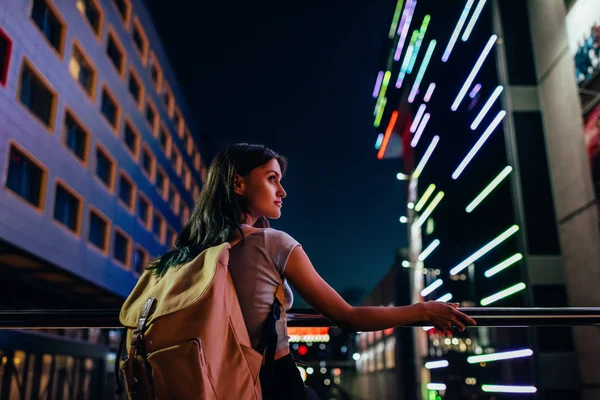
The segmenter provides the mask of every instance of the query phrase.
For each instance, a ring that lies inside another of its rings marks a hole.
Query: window
[[[114,96],[111,94],[106,86],[104,86],[102,91],[101,108],[101,112],[112,127],[114,132],[118,132],[119,127],[120,115],[121,111]]]
[[[64,130],[64,142],[66,146],[77,158],[80,161],[86,166],[88,161],[88,151],[90,139],[90,134],[70,109],[67,109],[65,113]]]
[[[64,43],[66,28],[65,22],[59,14],[57,9],[47,0],[33,0],[33,3],[31,11],[31,18],[32,20],[57,53],[62,57],[64,49]]]
[[[136,274],[140,275],[144,272],[145,267],[148,263],[148,254],[145,250],[138,246],[137,245],[133,255],[133,269]]]
[[[98,0],[77,0],[76,5],[77,8],[81,14],[89,24],[93,31],[95,35],[99,38],[101,37],[103,18],[103,14],[97,1]]]
[[[138,75],[135,72],[133,68],[130,68],[130,72],[129,76],[128,87],[129,93],[130,93],[139,109],[142,110],[143,105],[144,89],[142,82]]]
[[[56,184],[53,218],[58,222],[74,233],[78,235],[80,234],[81,224],[81,218],[83,199],[71,189],[63,182],[59,180]]]
[[[200,151],[197,151],[194,157],[194,166],[197,171],[200,170],[201,166],[201,156],[199,152]]]
[[[89,58],[84,53],[81,47],[77,41],[74,41],[73,48],[69,65],[69,71],[71,75],[80,85],[84,90],[90,99],[93,101],[95,91],[97,74]]]
[[[132,245],[131,240],[121,229],[116,228],[114,233],[113,254],[114,259],[127,268],[131,267],[130,266],[131,254],[131,249]]]
[[[190,154],[190,157],[193,153],[194,149],[194,142],[193,137],[190,131],[186,128],[185,132],[186,142],[186,150],[189,156]]]
[[[0,85],[5,86],[7,81],[8,71],[10,58],[12,50],[12,42],[6,33],[0,28]]]
[[[188,191],[191,190],[192,181],[192,177],[190,172],[188,168],[185,166],[183,166],[183,177],[182,177],[184,184],[185,187]]]
[[[181,219],[182,225],[184,225],[188,222],[190,215],[190,210],[188,206],[185,203],[181,205]]]
[[[167,189],[168,191],[168,178],[166,174],[162,168],[158,166],[158,171],[156,179],[156,188],[158,192],[164,199],[168,199]]]
[[[173,94],[168,84],[165,82],[164,84],[163,99],[167,112],[167,113],[171,118],[173,115],[174,99]]]
[[[178,176],[181,176],[182,172],[181,169],[182,165],[181,161],[181,156],[177,148],[173,147],[172,150],[172,155],[171,159],[172,165],[174,169]]]
[[[157,212],[155,212],[153,216],[152,231],[157,238],[161,243],[164,243],[165,237],[164,239],[165,231],[165,222],[161,215]]]
[[[147,99],[145,112],[146,120],[150,127],[152,135],[156,137],[156,133],[158,125],[158,114],[156,110],[156,108],[149,99]]]
[[[109,154],[104,148],[97,144],[96,151],[96,163],[95,174],[111,193],[114,191],[114,184],[115,168],[116,164]]]
[[[21,71],[19,83],[19,87],[17,91],[20,102],[42,123],[51,131],[54,129],[54,122],[55,110],[57,99],[57,95],[53,88],[49,85],[43,76],[32,66],[28,60],[24,59]]]
[[[179,108],[175,108],[174,117],[173,116],[173,121],[177,135],[181,137],[183,130],[183,120]]]
[[[119,198],[129,211],[132,213],[134,212],[135,204],[135,196],[136,190],[135,185],[132,179],[123,171],[121,171],[119,181]]]
[[[135,128],[130,120],[126,118],[125,123],[123,140],[128,150],[135,160],[138,160],[139,156],[140,142],[140,135]]]
[[[166,241],[165,239],[166,245],[170,248],[174,248],[177,237],[177,233],[170,227],[167,228],[166,237]]]
[[[138,198],[138,203],[137,216],[141,223],[146,229],[150,229],[152,207],[150,202],[141,192]]]
[[[97,210],[95,208],[91,208],[89,218],[89,226],[88,241],[101,251],[106,254],[108,253],[108,237],[110,229],[110,223],[108,219],[104,216]]]
[[[176,186],[170,185],[169,187],[168,200],[170,208],[173,210],[174,214],[178,215],[179,213],[180,197],[179,193],[175,187]]]
[[[155,54],[152,52],[149,57],[148,66],[150,73],[151,78],[155,85],[157,92],[159,92],[162,84],[163,74]]]
[[[122,20],[126,27],[130,26],[129,25],[130,16],[131,12],[131,5],[130,0],[114,0],[112,1],[116,8]]]
[[[106,53],[113,65],[116,69],[120,77],[123,79],[125,75],[126,54],[122,44],[118,41],[117,36],[111,26],[109,30],[107,38],[107,42]]]
[[[198,198],[200,193],[200,190],[199,185],[195,184],[194,183],[192,193],[193,199],[195,202]]]
[[[145,173],[151,182],[154,180],[155,168],[156,168],[155,164],[156,162],[154,156],[149,148],[145,144],[142,151],[142,168]]]
[[[41,210],[44,208],[45,189],[47,173],[45,168],[39,162],[19,148],[13,143],[11,143],[9,153],[9,159],[7,176],[5,186],[11,191],[16,194],[30,204]]]
[[[136,15],[133,20],[133,41],[136,49],[144,65],[147,61],[148,53],[149,48],[147,36],[138,17]]]
[[[170,134],[164,124],[161,124],[161,128],[159,134],[159,142],[160,146],[167,158],[169,158],[172,144],[172,139]]]

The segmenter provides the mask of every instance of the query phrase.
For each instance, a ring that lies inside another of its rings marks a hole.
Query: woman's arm
[[[456,310],[456,306],[439,302],[429,302],[397,307],[352,307],[332,288],[328,285],[316,271],[302,247],[298,246],[292,251],[286,265],[284,272],[285,277],[309,305],[342,329],[349,331],[374,331],[421,321],[429,322],[443,330],[451,329],[453,323],[463,330],[465,325],[474,325],[475,321]]]

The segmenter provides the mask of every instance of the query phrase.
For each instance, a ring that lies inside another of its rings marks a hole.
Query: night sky
[[[391,0],[358,1],[262,2],[255,4],[239,1],[209,2],[192,2],[147,0],[153,18],[200,132],[213,141],[210,151],[218,151],[229,143],[240,142],[263,143],[289,158],[289,169],[282,183],[288,193],[281,219],[273,222],[273,227],[286,231],[301,242],[319,273],[351,302],[356,302],[355,289],[370,291],[394,262],[394,250],[407,244],[405,226],[397,221],[406,208],[403,184],[394,177],[400,170],[400,160],[377,160],[374,145],[377,134],[372,124],[373,90],[383,40],[386,36],[396,2]]]

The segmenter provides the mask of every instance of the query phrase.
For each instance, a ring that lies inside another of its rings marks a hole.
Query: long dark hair
[[[163,276],[170,267],[180,265],[190,261],[207,248],[221,244],[232,239],[235,232],[239,232],[242,237],[241,223],[244,223],[245,215],[250,212],[249,205],[246,199],[234,192],[234,185],[236,174],[245,177],[253,170],[265,164],[275,158],[284,174],[287,166],[286,159],[263,145],[242,144],[230,145],[218,154],[210,165],[206,181],[195,204],[194,209],[189,219],[177,238],[175,248],[153,261],[147,268],[153,270],[156,275]],[[253,226],[268,227],[270,223],[262,216]]]

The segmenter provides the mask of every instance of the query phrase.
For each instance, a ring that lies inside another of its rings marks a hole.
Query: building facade
[[[438,300],[460,302],[461,306],[500,307],[523,306],[594,306],[600,303],[594,291],[599,278],[600,237],[590,161],[589,138],[584,138],[577,79],[584,81],[593,76],[597,57],[590,46],[590,60],[580,64],[587,68],[578,75],[568,47],[567,8],[563,0],[515,2],[500,0],[472,0],[445,2],[408,0],[398,2],[390,14],[391,26],[383,48],[379,72],[373,92],[377,158],[399,163],[399,179],[406,180],[407,206],[400,221],[407,224],[410,251],[405,264],[410,271],[411,301]],[[591,328],[502,328],[478,328],[455,334],[415,329],[414,338],[416,378],[419,398],[508,398],[518,392],[529,398],[596,398],[598,378],[593,360],[599,356],[598,339]]]

